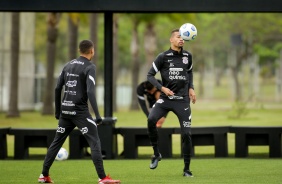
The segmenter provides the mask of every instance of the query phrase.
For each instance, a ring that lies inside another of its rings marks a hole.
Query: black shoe
[[[153,155],[151,159],[150,169],[154,169],[158,166],[158,162],[161,161],[162,157],[160,153],[159,156],[157,156]]]
[[[192,172],[188,170],[185,170],[183,174],[183,176],[188,177],[193,177]]]

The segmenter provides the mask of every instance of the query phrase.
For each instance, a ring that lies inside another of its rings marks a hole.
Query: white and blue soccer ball
[[[179,30],[180,36],[181,36],[183,40],[187,41],[191,41],[196,39],[197,35],[197,29],[193,24],[189,23],[186,23],[182,25]]]
[[[60,149],[57,155],[56,156],[55,160],[60,161],[62,161],[68,159],[68,155],[69,155],[67,150],[64,148],[60,148]]]

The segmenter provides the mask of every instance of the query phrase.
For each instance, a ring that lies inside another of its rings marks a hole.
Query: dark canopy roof
[[[59,11],[64,12],[68,11],[77,12],[108,12],[106,11],[115,12],[281,12],[282,8],[282,0],[0,0],[0,11]]]

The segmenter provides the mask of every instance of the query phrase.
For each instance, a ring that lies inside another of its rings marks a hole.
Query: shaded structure
[[[212,13],[219,12],[277,12],[282,12],[282,1],[280,0],[216,0],[187,0],[183,1],[177,0],[172,1],[170,0],[78,0],[47,0],[27,0],[23,1],[13,0],[0,0],[0,11],[13,12],[17,11],[22,12],[95,12],[104,13],[105,24],[104,25],[105,35],[104,46],[105,44],[104,53],[105,57],[104,64],[104,90],[104,116],[109,119],[113,119],[113,54],[113,14],[116,13],[187,13],[208,12]],[[113,136],[113,148],[105,151],[112,152],[115,154],[107,153],[109,155],[115,155],[116,153],[114,146],[117,142]],[[101,138],[102,146],[104,140]],[[113,131],[113,126],[111,130]],[[114,127],[114,119],[113,124]]]

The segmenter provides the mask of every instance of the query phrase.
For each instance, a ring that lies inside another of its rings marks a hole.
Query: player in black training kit
[[[196,97],[193,85],[193,74],[192,72],[193,66],[191,53],[183,50],[184,40],[180,37],[179,30],[177,28],[171,32],[170,42],[171,44],[170,49],[158,55],[154,62],[152,63],[152,67],[149,71],[147,77],[148,81],[162,91],[160,98],[155,104],[150,113],[148,119],[148,135],[154,151],[150,166],[151,169],[155,169],[158,165],[158,163],[162,158],[158,148],[158,132],[156,126],[156,122],[168,112],[171,111],[175,113],[179,120],[181,129],[182,147],[184,162],[183,176],[192,177],[193,176],[190,170],[190,165],[192,144],[191,135],[191,118],[192,120],[190,105],[190,99],[194,104],[196,101]],[[156,80],[155,76],[157,72],[160,72],[162,81],[162,85]]]
[[[137,92],[138,102],[142,110],[146,116],[147,117],[149,116],[149,112],[155,103],[159,98],[160,97],[161,91],[159,90],[148,81],[144,81],[138,85],[137,88]],[[163,123],[164,123],[166,116],[165,114],[165,116],[160,118],[157,123],[156,126],[159,128],[161,128]],[[149,106],[149,110],[146,103],[146,99],[147,101]],[[161,84],[162,83],[160,80],[156,80]]]
[[[55,89],[55,118],[59,119],[58,126],[54,140],[48,149],[48,151],[44,161],[42,173],[38,179],[38,183],[53,183],[49,175],[49,171],[60,148],[61,148],[67,137],[75,127],[78,127],[86,139],[91,149],[91,156],[99,179],[98,184],[119,184],[120,180],[114,180],[105,174],[102,157],[100,141],[97,130],[97,125],[101,123],[102,120],[98,110],[95,94],[95,77],[96,69],[95,65],[91,63],[91,59],[94,55],[94,45],[92,41],[88,40],[82,40],[79,45],[80,57],[69,62],[65,65],[58,79],[56,88]],[[92,118],[87,105],[88,98],[96,116],[96,120],[92,119]],[[64,85],[64,95],[61,101],[61,92]]]

